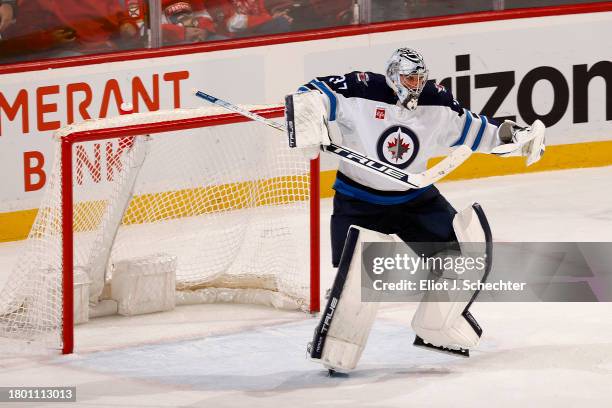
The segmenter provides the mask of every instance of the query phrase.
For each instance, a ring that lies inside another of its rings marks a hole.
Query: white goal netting
[[[153,124],[162,123],[170,129],[196,119],[227,113],[216,108],[206,108],[128,115],[111,119],[86,122],[58,131],[54,166],[39,211],[23,252],[0,294],[0,338],[23,339],[61,347],[62,341],[62,180],[60,147],[63,138],[88,130],[90,136],[108,129],[129,126],[129,131],[119,137],[75,143],[72,148],[74,271],[75,286],[87,283],[90,307],[111,297],[113,270],[118,261],[164,255],[176,259],[176,300],[178,304],[201,302],[263,303],[282,308],[309,309],[310,265],[309,211],[310,163],[297,151],[290,150],[282,133],[255,122],[232,123],[153,133]],[[145,285],[137,290],[147,294]]]

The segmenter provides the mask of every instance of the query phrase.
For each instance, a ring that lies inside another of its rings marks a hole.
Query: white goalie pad
[[[415,314],[412,321],[412,326],[417,336],[414,345],[432,348],[465,356],[469,356],[469,349],[475,347],[478,343],[483,331],[469,311],[471,304],[478,294],[478,290],[468,295],[465,291],[451,291],[431,291],[426,293]],[[448,280],[480,279],[484,283],[490,270],[492,258],[491,231],[483,211],[477,203],[457,213],[453,221],[453,226],[463,254],[479,252],[484,252],[486,262],[484,270],[475,273],[459,275],[453,271],[444,271],[437,281]]]
[[[285,115],[287,126],[287,131],[290,147],[305,148],[318,148],[322,145],[327,147],[331,142],[328,127],[328,112],[325,101],[320,93],[316,91],[308,91],[299,93],[287,95],[285,99]]]
[[[347,372],[355,368],[365,347],[369,334],[379,306],[379,302],[362,302],[361,295],[361,242],[394,242],[391,236],[359,227],[351,226],[348,232],[338,270],[326,307],[322,313],[320,322],[316,328],[313,340],[308,347],[309,356],[331,370],[341,372]]]

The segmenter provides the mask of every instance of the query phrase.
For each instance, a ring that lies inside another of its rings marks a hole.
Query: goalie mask
[[[396,93],[402,106],[410,110],[416,110],[419,96],[428,78],[428,72],[423,58],[419,52],[409,48],[400,48],[394,52],[387,64],[386,75],[386,82]]]

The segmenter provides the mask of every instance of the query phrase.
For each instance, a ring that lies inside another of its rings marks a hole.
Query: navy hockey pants
[[[374,204],[359,200],[336,192],[334,199],[333,213],[331,217],[331,232],[332,262],[334,267],[338,266],[349,227],[355,225],[386,234],[397,234],[404,242],[456,242],[456,237],[452,225],[456,211],[434,186],[427,191],[409,202],[403,204],[387,205]]]

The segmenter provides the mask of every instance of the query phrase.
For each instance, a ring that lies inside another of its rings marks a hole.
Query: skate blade
[[[423,339],[416,335],[413,345],[417,347],[449,355],[457,356],[465,358],[470,358],[469,349],[462,349],[464,348],[456,349],[452,349],[447,347],[439,346],[435,346],[431,344],[425,343]]]

